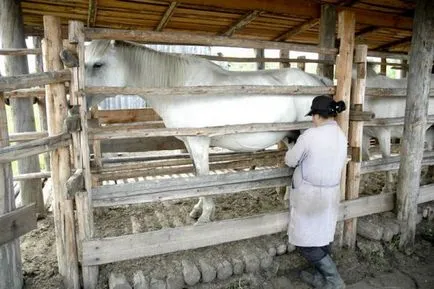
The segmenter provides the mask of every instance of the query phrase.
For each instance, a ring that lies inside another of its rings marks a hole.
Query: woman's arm
[[[296,167],[299,163],[299,162],[302,158],[305,152],[305,148],[306,138],[305,134],[302,134],[298,139],[294,146],[292,148],[288,146],[288,151],[286,152],[285,159],[285,164],[290,167]]]

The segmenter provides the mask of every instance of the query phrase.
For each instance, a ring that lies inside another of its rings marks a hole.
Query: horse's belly
[[[267,148],[275,144],[284,138],[287,132],[263,132],[259,133],[249,133],[229,135],[219,136],[211,138],[211,145],[220,147],[228,149],[233,151],[244,152],[251,152],[256,151]]]
[[[247,96],[243,97],[237,96],[229,96],[201,97],[193,96],[189,98],[181,98],[177,97],[165,102],[160,102],[156,108],[167,127],[202,127],[232,125],[254,123],[295,122],[296,114],[293,98],[288,96]]]

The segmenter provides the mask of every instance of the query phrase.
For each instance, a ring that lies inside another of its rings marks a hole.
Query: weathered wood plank
[[[175,0],[174,2],[171,2],[168,8],[165,12],[158,25],[155,29],[155,31],[162,31],[166,26],[170,20],[170,19],[175,11],[175,7],[176,8],[178,4]]]
[[[32,54],[41,54],[42,52],[40,48],[29,49],[27,48],[11,48],[7,49],[7,48],[5,49],[0,49],[0,55],[9,56],[22,56]]]
[[[16,239],[34,229],[36,229],[37,225],[36,218],[36,209],[35,204],[31,204],[14,210],[5,214],[0,215],[0,246],[13,240]]]
[[[325,54],[330,54],[335,55],[337,51],[336,49],[329,49],[319,48],[313,45],[294,44],[294,43],[258,40],[229,38],[222,36],[214,36],[203,34],[195,34],[179,32],[165,32],[124,30],[114,29],[88,28],[85,31],[86,39],[109,39],[126,40],[153,43],[178,44],[200,45],[215,46],[245,47],[261,49],[286,49],[298,51],[313,52],[319,52]]]
[[[6,162],[10,162],[18,159],[30,156],[36,155],[54,150],[58,148],[68,146],[70,143],[71,138],[70,134],[59,134],[61,135],[52,136],[16,145],[5,147],[0,149],[0,163]]]
[[[56,238],[56,246],[59,269],[59,273],[64,277],[64,281],[65,287],[73,289],[79,289],[80,285],[78,267],[76,234],[73,204],[71,200],[66,199],[67,193],[65,184],[70,176],[71,170],[69,147],[58,147],[56,150],[52,151],[50,157],[52,172],[53,194],[53,207]],[[61,22],[59,17],[51,16],[43,16],[44,30],[43,56],[44,70],[48,73],[62,73],[68,76],[68,81],[72,78],[69,70],[62,70],[64,66],[60,59],[60,54],[63,48],[63,43],[61,33]],[[65,83],[52,83],[45,86],[46,90],[46,100],[48,131],[50,136],[59,134],[63,135],[64,127],[64,122],[67,116],[67,110],[68,106],[66,98]],[[71,138],[71,134],[66,134],[69,145]]]
[[[83,243],[83,264],[88,265],[95,265],[139,258],[210,246],[282,232],[287,230],[289,218],[287,211],[243,218],[220,221],[197,226],[180,227],[149,232],[122,236],[88,240]],[[395,194],[382,194],[343,202],[340,206],[339,221],[362,216],[393,210]]]
[[[50,178],[51,176],[51,172],[39,172],[37,173],[31,173],[15,175],[13,178],[14,181],[26,180],[27,179],[35,179]]]
[[[123,87],[88,87],[85,89],[85,93],[90,96],[95,94],[126,95],[159,96],[164,96],[168,95],[175,96],[202,96],[211,95],[215,96],[232,94],[237,95],[305,95],[328,94],[335,94],[335,87],[313,86],[271,86],[249,85],[232,85],[230,86],[197,86],[168,88],[145,88]]]
[[[352,152],[352,156],[351,160],[348,164],[347,178],[346,183],[346,199],[349,200],[358,198],[360,186],[361,157],[362,147],[363,123],[362,121],[354,121],[350,120],[349,131],[349,141]],[[354,110],[363,111],[364,100],[366,84],[367,52],[368,48],[367,45],[357,45],[355,52],[355,62],[357,65],[357,78],[354,84],[353,91],[351,95],[351,106]],[[357,219],[345,220],[344,227],[344,242],[347,247],[354,249],[355,247],[357,232]]]
[[[246,14],[241,18],[226,31],[223,34],[222,32],[222,36],[225,36],[230,37],[238,30],[242,29],[259,16],[262,12],[259,10],[254,10]]]
[[[204,175],[188,178],[166,179],[162,180],[156,179],[157,180],[139,182],[97,187],[92,189],[92,197],[94,200],[99,199],[130,196],[140,194],[151,194],[170,191],[197,188],[213,186],[218,186],[226,184],[230,184],[269,179],[285,177],[289,177],[292,170],[288,168],[280,168],[278,169],[269,169],[253,171],[232,173],[217,175]]]
[[[370,173],[384,171],[398,170],[399,169],[401,157],[397,155],[396,157],[382,158],[374,160],[364,161],[361,164],[361,174],[365,174]],[[434,152],[425,152],[421,164],[424,165],[434,165]]]
[[[336,15],[336,10],[335,6],[327,4],[323,4],[321,7],[321,13],[319,29],[319,46],[327,48],[334,48],[335,46],[336,25],[337,19]],[[334,67],[333,63],[319,63],[317,69],[317,73],[318,75],[326,77],[330,79],[334,79]],[[319,54],[319,60],[328,60],[334,61],[333,56]]]
[[[31,88],[31,87],[44,85],[69,81],[71,77],[69,70],[61,70],[59,71],[54,71],[38,73],[18,75],[14,76],[9,76],[0,78],[0,89],[1,91],[21,89],[24,88]]]
[[[39,139],[41,139],[45,137],[48,137],[48,133],[46,132],[21,132],[19,133],[11,133],[9,136],[9,141],[12,142],[18,142],[29,141]]]
[[[272,40],[277,41],[285,41],[311,28],[316,25],[320,22],[320,18],[313,18],[294,27]],[[329,49],[325,47],[321,48],[327,49]]]
[[[82,169],[77,169],[71,177],[67,180],[66,185],[68,199],[73,199],[76,193],[84,190],[84,178]]]
[[[45,88],[29,88],[27,89],[21,89],[9,91],[5,92],[4,94],[6,98],[26,98],[33,97],[44,98],[45,96]]]
[[[122,123],[140,122],[155,121],[162,121],[161,117],[151,108],[144,108],[142,109],[130,109],[108,110],[97,110],[93,115],[93,117],[98,119],[99,123],[103,124]]]

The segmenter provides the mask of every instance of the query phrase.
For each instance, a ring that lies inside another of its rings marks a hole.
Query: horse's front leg
[[[380,131],[378,139],[383,159],[385,159],[390,158],[391,154],[391,133],[390,129],[386,128]],[[393,188],[394,178],[393,179],[393,174],[391,171],[387,171],[386,174],[386,182],[384,187],[383,188],[382,193],[387,193],[392,192]]]
[[[209,155],[208,151],[210,143],[210,137],[187,137],[185,141],[186,147],[189,152],[192,159],[195,170],[196,176],[205,175],[209,175]],[[196,224],[207,223],[214,219],[215,211],[215,206],[214,201],[212,197],[201,197],[190,213],[190,217],[195,218],[199,218]]]

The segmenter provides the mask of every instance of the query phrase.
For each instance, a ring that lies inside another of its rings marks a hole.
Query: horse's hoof
[[[198,219],[199,218],[201,213],[200,210],[194,209],[190,212],[190,215],[189,213],[190,218],[194,219]]]
[[[196,226],[204,225],[211,222],[208,218],[201,218],[203,217],[199,218],[195,224],[193,225]]]

